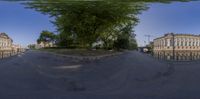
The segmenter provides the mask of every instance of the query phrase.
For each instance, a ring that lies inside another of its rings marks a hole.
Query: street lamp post
[[[175,60],[175,37],[173,36],[175,36],[173,32],[172,35],[172,42],[173,40],[172,44],[173,48],[172,50],[173,52],[172,51],[173,56],[173,60]]]

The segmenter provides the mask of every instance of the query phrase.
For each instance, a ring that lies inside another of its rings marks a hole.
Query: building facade
[[[12,50],[12,46],[13,40],[5,33],[0,33],[0,50]]]
[[[20,46],[22,45],[17,44],[19,45],[16,44],[13,44],[12,47],[12,51],[17,52],[23,52],[24,49]]]
[[[153,44],[153,53],[156,58],[168,60],[196,60],[200,59],[200,35],[183,34],[179,34],[169,33],[161,37],[154,39]]]
[[[41,42],[35,45],[36,50],[37,49],[44,48],[52,47],[55,47],[55,44],[52,42]]]

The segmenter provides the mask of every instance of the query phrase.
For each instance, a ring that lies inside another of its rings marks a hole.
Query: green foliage
[[[60,33],[60,37],[59,41],[61,46],[68,45],[72,45],[76,44],[80,46],[91,47],[93,43],[99,39],[104,39],[102,35],[103,35],[109,30],[113,30],[117,31],[116,29],[121,26],[125,24],[138,22],[138,20],[136,16],[135,15],[139,14],[141,10],[145,10],[147,8],[141,4],[131,4],[135,6],[136,7],[129,7],[131,6],[126,4],[128,3],[115,2],[117,3],[103,1],[83,2],[71,2],[69,3],[61,0],[56,2],[52,2],[51,0],[42,1],[44,0],[38,0],[33,3],[29,4],[30,7],[49,15],[55,17],[55,22],[53,22],[57,27],[57,28]]]
[[[56,38],[56,35],[53,33],[45,30],[41,32],[40,36],[37,41],[38,44],[42,42],[54,42]]]
[[[129,45],[128,49],[132,50],[136,50],[138,46],[136,40],[134,38],[130,38],[129,41]]]
[[[128,48],[130,45],[130,41],[132,30],[139,21],[137,15],[143,11],[148,9],[147,3],[156,2],[169,3],[174,1],[178,1],[185,2],[190,0],[34,0],[34,1],[26,3],[27,7],[43,13],[43,14],[47,14],[55,18],[54,25],[56,26],[59,33],[58,40],[58,44],[61,46],[73,46],[87,48],[91,48],[93,43],[97,41],[103,41],[106,49],[115,47],[116,48]],[[43,38],[40,38],[39,41],[43,40]]]
[[[36,45],[35,47],[35,44],[32,44],[28,45],[28,48],[31,49],[35,49]]]
[[[114,48],[119,49],[135,49],[133,48],[137,46],[137,44],[135,40],[135,35],[131,34],[133,33],[133,29],[132,31],[134,25],[132,24],[128,24],[126,25],[120,29],[120,31],[118,33],[117,38],[114,42]]]

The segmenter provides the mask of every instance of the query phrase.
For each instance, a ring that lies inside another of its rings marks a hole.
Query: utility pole
[[[146,38],[147,36],[148,42],[149,44],[150,42],[150,38],[154,36],[151,35],[145,35]]]
[[[144,46],[146,46],[146,41],[144,41]]]

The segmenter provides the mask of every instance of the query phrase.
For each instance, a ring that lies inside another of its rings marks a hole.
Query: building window
[[[179,44],[179,41],[177,41],[177,46],[181,46]]]
[[[170,40],[170,46],[173,46],[173,40]]]
[[[183,40],[181,43],[181,46],[183,46]]]
[[[188,42],[186,40],[185,45],[188,46]]]
[[[199,45],[200,47],[200,43],[199,41]]]
[[[167,46],[167,42],[168,43],[166,38],[165,42],[165,46]]]

